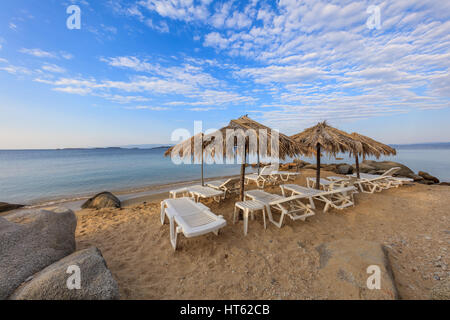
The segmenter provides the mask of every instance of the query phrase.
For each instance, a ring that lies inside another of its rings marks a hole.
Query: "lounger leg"
[[[237,223],[236,222],[236,219],[237,211],[240,209],[237,207],[234,208],[233,220],[233,224]]]
[[[313,198],[311,196],[309,199],[310,205],[312,209],[316,209]]]
[[[264,207],[262,210],[264,225],[264,229],[267,229],[266,220],[266,210]]]
[[[175,224],[174,218],[172,217],[168,220],[170,220],[170,239],[173,249],[175,250],[177,249],[178,237],[178,229]]]
[[[246,209],[244,211],[244,234],[246,237],[248,230],[248,219],[249,211],[250,210]]]
[[[163,202],[165,201],[161,202],[161,207],[160,220],[162,225],[164,225],[165,219],[165,202]]]

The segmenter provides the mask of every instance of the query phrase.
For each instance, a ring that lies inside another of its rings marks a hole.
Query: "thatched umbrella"
[[[362,155],[364,159],[366,156],[374,156],[378,159],[382,155],[396,155],[396,150],[389,146],[372,139],[366,136],[356,133],[352,133],[351,136],[362,145],[362,152],[354,152],[356,169],[357,173],[357,178],[360,179],[359,156]]]
[[[240,196],[241,202],[244,198],[244,186],[246,162],[247,156],[257,154],[258,156],[262,153],[259,147],[262,146],[261,139],[266,139],[264,147],[267,147],[267,150],[278,151],[277,157],[284,160],[287,157],[294,157],[300,155],[310,155],[311,151],[307,147],[303,147],[301,144],[297,143],[287,136],[277,131],[275,132],[270,128],[262,124],[251,119],[247,116],[243,116],[238,119],[231,120],[228,126],[221,129],[222,134],[226,134],[227,130],[231,129],[235,131],[243,130],[245,132],[252,131],[256,136],[252,138],[246,135],[245,143],[245,147],[241,149],[241,153],[242,163],[241,167]],[[224,138],[224,144],[229,147],[231,145],[236,146],[236,138],[233,137],[234,141],[230,141],[230,137]],[[274,142],[278,143],[278,150],[273,149],[277,147],[272,145]],[[261,132],[267,133],[266,137],[260,136]],[[226,150],[224,147],[224,156]]]
[[[271,144],[277,140],[278,152],[277,156],[282,159],[289,157],[294,157],[300,155],[311,155],[309,149],[300,145],[287,136],[257,122],[251,119],[247,116],[243,116],[238,119],[233,120],[226,126],[210,134],[203,136],[203,141],[201,155],[205,151],[214,157],[217,155],[225,157],[229,157],[240,156],[242,161],[240,178],[240,196],[241,202],[244,198],[244,186],[246,162],[247,156],[257,154],[258,156],[263,152],[258,148],[263,145],[269,150],[276,150],[276,146]],[[190,147],[192,153],[195,136],[167,150],[165,156],[169,155],[173,152],[178,152],[181,156],[185,149]],[[217,137],[221,137],[221,141],[217,141]],[[200,154],[195,157],[201,158]],[[240,138],[243,143],[239,143]],[[262,134],[266,134],[265,138]]]
[[[194,136],[193,136],[170,148],[163,154],[167,157],[173,154],[177,154],[181,157],[185,156],[187,157],[189,156],[194,161],[198,158],[201,162],[201,183],[204,187],[204,149],[206,145],[204,138],[204,133],[200,133]],[[195,148],[195,142],[200,143],[200,147]],[[185,153],[187,149],[188,153]]]
[[[330,126],[324,121],[313,127],[309,128],[298,134],[291,136],[292,139],[316,152],[317,158],[316,188],[320,190],[320,163],[321,151],[323,151],[334,156],[338,153],[343,153],[348,152],[352,154],[362,152],[362,147],[360,143],[354,140],[352,136],[345,132],[337,129]]]

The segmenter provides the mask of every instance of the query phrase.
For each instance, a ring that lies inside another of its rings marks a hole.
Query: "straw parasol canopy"
[[[351,154],[357,154],[363,152],[361,143],[357,141],[349,134],[328,125],[326,121],[318,123],[316,126],[309,128],[298,134],[291,136],[291,138],[302,145],[307,146],[311,151],[315,151],[317,156],[316,188],[320,190],[320,159],[322,151],[334,156],[338,153],[344,153],[348,152]]]
[[[374,156],[378,159],[382,155],[396,155],[396,150],[390,146],[386,145],[366,136],[356,133],[352,133],[351,136],[357,141],[361,144],[362,148],[361,152],[354,153],[355,157],[355,161],[357,174],[357,177],[360,178],[359,156]]]
[[[201,160],[201,183],[204,187],[204,149],[207,144],[205,141],[203,133],[198,133],[190,138],[185,140],[174,146],[166,150],[164,156],[170,156],[173,154],[177,154],[181,157],[190,157],[193,161],[197,160]],[[200,144],[200,147],[195,147],[195,143]]]
[[[242,201],[244,197],[244,187],[246,160],[248,155],[260,155],[263,153],[260,147],[267,148],[268,151],[272,150],[278,153],[277,156],[281,159],[288,157],[294,157],[300,155],[311,155],[310,149],[302,146],[294,141],[289,137],[262,124],[251,119],[247,116],[244,116],[230,121],[228,125],[212,133],[203,136],[202,150],[214,157],[219,156],[230,158],[234,158],[236,155],[240,157],[242,162],[240,175],[241,181],[240,197]],[[194,149],[195,137],[193,137],[167,150],[165,154],[167,156],[175,152],[179,152],[180,156],[183,154],[183,150],[190,150],[185,148],[191,147],[191,153]],[[272,145],[276,141],[276,145]]]

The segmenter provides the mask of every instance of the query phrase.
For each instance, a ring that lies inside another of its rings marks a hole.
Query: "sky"
[[[193,133],[194,121],[203,121],[203,129],[221,128],[231,119],[247,114],[252,118],[289,135],[297,133],[324,120],[342,130],[361,133],[386,143],[399,144],[450,141],[450,1],[422,0],[371,1],[279,0],[222,1],[200,0],[77,0],[16,0],[0,1],[0,149],[95,147],[170,143],[173,130],[183,128]],[[76,12],[67,10],[72,4],[79,7],[80,29],[76,28]]]

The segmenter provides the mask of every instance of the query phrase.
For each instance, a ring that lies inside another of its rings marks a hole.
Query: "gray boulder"
[[[382,245],[374,242],[355,240],[338,240],[329,243],[325,243],[316,248],[320,256],[320,265],[317,277],[320,286],[328,289],[329,299],[361,299],[366,300],[375,299],[388,300],[397,299],[398,295],[387,255]],[[369,266],[378,266],[380,271],[380,289],[372,288],[368,288],[368,278],[373,275],[373,271],[367,272]]]
[[[6,219],[0,218],[0,300],[6,298],[24,281],[29,277],[53,263],[74,252],[76,247],[75,236],[75,231],[77,223],[77,219],[75,215],[71,210],[65,209],[59,209],[53,212],[51,211],[42,211],[34,217],[34,220],[25,224],[19,224],[7,221]]]
[[[92,209],[113,208],[119,208],[121,207],[121,203],[119,199],[111,193],[109,192],[102,192],[87,200],[82,206],[83,209]]]
[[[0,203],[0,213],[3,212],[4,212],[17,209],[25,206],[23,205],[16,204],[12,204],[1,202]]]
[[[364,160],[363,162],[359,164],[359,168],[361,173],[368,173],[375,172],[376,170],[376,168],[370,165],[368,165]],[[355,166],[356,168],[356,165]]]
[[[99,249],[93,247],[76,252],[49,266],[40,272],[33,276],[31,280],[23,284],[10,298],[12,300],[115,300],[119,298],[119,290],[118,285],[107,266],[105,261]],[[72,270],[68,269],[71,265],[79,267],[80,283],[79,289],[72,287],[69,289],[68,283],[74,285],[73,278],[75,274]]]
[[[343,164],[338,166],[337,165],[337,169],[338,173],[343,175],[352,174],[353,172],[353,167],[347,164]]]
[[[436,184],[440,183],[439,179],[433,176],[426,172],[420,171],[418,173],[419,177],[420,175],[423,179],[431,181]]]
[[[362,165],[367,165],[374,168],[375,170],[379,171],[384,172],[394,167],[400,167],[401,169],[400,171],[395,174],[395,176],[412,177],[414,176],[414,172],[411,169],[404,165],[396,162],[388,161],[383,161],[379,162],[370,160],[366,160],[362,162]]]

